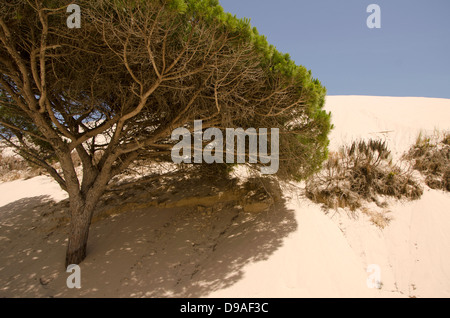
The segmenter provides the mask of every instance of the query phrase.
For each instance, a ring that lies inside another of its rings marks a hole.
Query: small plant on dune
[[[421,172],[425,177],[425,182],[431,189],[442,189],[450,192],[450,132],[446,132],[441,138],[437,137],[427,137],[420,134],[415,144],[411,148],[405,156],[406,159],[413,161],[413,168]]]
[[[337,153],[332,153],[321,171],[310,178],[306,184],[306,193],[309,198],[330,208],[347,207],[353,210],[361,207],[363,201],[372,201],[380,205],[377,196],[382,195],[392,196],[399,199],[401,198],[418,199],[424,191],[412,176],[412,170],[393,164],[389,151],[385,142],[378,140],[369,140],[367,141],[355,141],[349,146],[345,146]]]
[[[40,175],[43,171],[37,167],[31,164],[19,157],[15,156],[5,156],[0,153],[0,181],[4,182],[11,181],[23,178],[29,178]]]
[[[383,229],[387,226],[388,226],[391,220],[391,217],[387,214],[391,211],[378,212],[373,210],[366,207],[361,208],[361,212],[369,217],[372,224],[373,224],[381,229]]]

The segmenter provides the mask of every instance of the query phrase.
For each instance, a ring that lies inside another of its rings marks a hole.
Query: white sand
[[[49,200],[60,201],[68,197],[66,192],[62,191],[59,185],[49,177],[44,176],[41,176],[26,180],[18,180],[10,182],[6,182],[0,183],[0,207],[7,205],[21,199],[47,195]]]
[[[409,149],[410,145],[414,143],[420,132],[426,135],[432,135],[437,131],[450,130],[450,99],[410,97],[384,97],[362,96],[327,96],[325,109],[332,112],[332,121],[335,127],[330,136],[330,149],[335,150],[344,143],[348,143],[356,139],[379,138],[387,141],[394,155],[400,154]]]
[[[422,199],[412,202],[397,202],[388,208],[393,219],[388,227],[382,230],[375,226],[362,214],[357,221],[341,209],[329,217],[324,215],[319,206],[304,199],[292,199],[289,207],[295,210],[299,229],[284,241],[284,245],[267,261],[250,265],[245,270],[245,278],[229,289],[212,293],[212,297],[374,297],[450,297],[450,193],[429,189],[427,186]],[[414,143],[419,133],[429,134],[450,129],[450,99],[355,96],[328,96],[325,109],[332,112],[332,121],[335,127],[330,136],[330,150],[336,150],[343,144],[357,139],[380,138],[387,141],[390,148],[397,157]],[[380,265],[382,290],[368,289],[366,281],[369,275],[366,271],[368,264]]]
[[[420,200],[409,202],[391,201],[389,208],[392,221],[384,230],[374,226],[365,214],[356,219],[341,210],[325,215],[320,206],[300,196],[286,192],[289,198],[285,208],[279,207],[270,213],[248,214],[228,209],[213,212],[212,216],[198,214],[196,209],[180,208],[165,209],[151,208],[125,212],[92,225],[87,258],[82,264],[82,289],[70,291],[65,285],[68,274],[63,269],[66,233],[66,227],[54,227],[57,212],[53,211],[54,203],[67,197],[49,177],[38,177],[0,184],[0,297],[77,297],[103,297],[107,296],[130,297],[159,297],[163,296],[204,297],[450,297],[450,194],[425,187],[424,195]],[[415,142],[418,132],[433,133],[434,129],[450,130],[450,100],[439,99],[348,96],[329,96],[325,107],[332,112],[335,129],[331,135],[331,148],[336,149],[343,143],[359,138],[384,137],[397,156]],[[381,289],[367,288],[368,264],[377,264],[381,269]]]

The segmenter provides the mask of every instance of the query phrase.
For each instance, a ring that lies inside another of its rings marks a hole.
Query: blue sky
[[[259,0],[220,0],[221,4],[227,12],[251,19],[252,26],[256,26],[260,34],[266,35],[270,43],[276,46],[279,51],[289,54],[295,62],[312,70],[313,76],[319,79],[327,88],[329,95],[415,96],[426,97],[450,98],[450,0]],[[381,9],[381,29],[368,29],[366,21],[370,14],[365,11],[369,4],[378,4]]]

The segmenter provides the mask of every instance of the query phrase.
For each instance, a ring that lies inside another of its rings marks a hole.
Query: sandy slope
[[[392,220],[387,228],[382,230],[371,223],[368,217],[359,213],[356,218],[342,209],[325,216],[319,206],[301,198],[290,199],[290,206],[295,209],[299,230],[286,239],[283,248],[277,251],[269,261],[257,263],[246,268],[245,278],[229,289],[212,294],[218,297],[245,296],[322,297],[450,297],[450,194],[427,188],[421,200],[411,202],[393,202],[389,208]],[[450,99],[356,96],[328,96],[325,109],[332,112],[332,120],[335,127],[330,136],[330,150],[336,150],[343,144],[357,139],[380,138],[387,141],[393,153],[397,158],[414,143],[419,133],[429,134],[450,129]],[[369,275],[366,271],[369,264],[377,264],[381,269],[382,290],[368,289],[366,281]],[[277,273],[273,279],[261,279],[261,277],[272,277]]]
[[[332,217],[339,224],[354,252],[359,255],[365,264],[379,264],[381,268],[383,289],[401,292],[403,295],[421,297],[450,297],[450,259],[449,255],[450,247],[450,194],[427,188],[419,201],[392,203],[389,209],[392,220],[388,227],[383,230],[371,226],[367,219],[362,218],[357,220],[346,217],[345,213],[336,214]]]
[[[335,127],[330,136],[330,149],[336,149],[343,144],[359,138],[379,138],[387,141],[393,153],[398,155],[407,150],[421,132],[430,135],[434,134],[436,130],[441,131],[450,129],[450,99],[411,97],[385,97],[363,96],[327,96],[325,109],[332,112],[332,120]]]
[[[286,201],[263,213],[246,213],[236,204],[215,204],[205,211],[194,206],[143,207],[106,218],[92,225],[87,259],[82,264],[82,289],[70,291],[65,285],[68,274],[64,272],[63,263],[67,227],[61,222],[65,203],[56,203],[67,196],[46,176],[0,184],[0,297],[118,296],[123,297],[331,297],[450,297],[450,194],[426,188],[422,199],[412,202],[392,202],[389,208],[392,221],[384,230],[374,226],[366,215],[359,213],[357,219],[341,209],[325,215],[320,206],[291,191],[285,191]],[[386,139],[397,154],[407,149],[421,131],[432,133],[435,128],[450,129],[450,100],[437,99],[346,96],[330,96],[325,107],[333,113],[332,149],[352,139],[378,136]],[[381,267],[382,289],[368,289],[366,268],[371,263]],[[179,182],[174,186],[160,190],[174,195],[186,188]],[[135,196],[148,200],[152,195],[145,187]]]

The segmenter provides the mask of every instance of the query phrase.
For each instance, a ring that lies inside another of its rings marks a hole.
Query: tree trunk
[[[69,235],[68,244],[66,254],[66,260],[65,265],[66,267],[71,264],[79,264],[86,258],[86,250],[89,232],[92,216],[96,203],[91,200],[87,201],[80,198],[78,199],[72,199],[70,206],[71,217]]]

